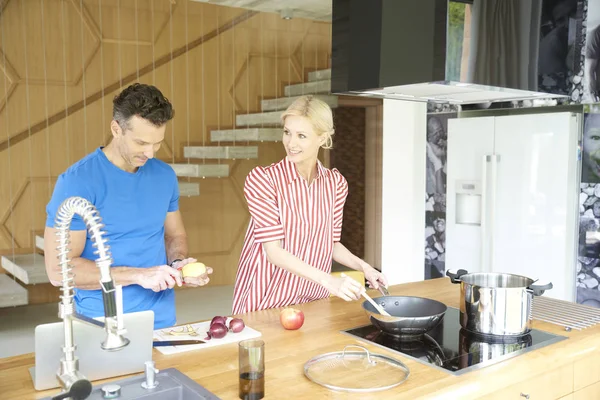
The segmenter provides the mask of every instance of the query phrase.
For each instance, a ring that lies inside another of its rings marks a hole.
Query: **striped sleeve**
[[[334,176],[336,192],[334,208],[333,225],[333,241],[338,243],[341,239],[343,216],[343,211],[345,203],[347,198],[348,192],[348,184],[346,180],[342,175],[336,168],[332,170]]]
[[[248,206],[251,217],[254,222],[254,229],[255,241],[261,243],[285,238],[284,237],[284,230],[281,222],[276,191],[272,181],[262,167],[255,167],[248,175],[245,182],[244,193]]]

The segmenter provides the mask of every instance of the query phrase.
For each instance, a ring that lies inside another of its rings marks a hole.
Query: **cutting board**
[[[187,324],[156,330],[153,335],[155,340],[202,340],[206,342],[202,344],[175,346],[163,346],[154,348],[166,355],[174,354],[218,346],[233,343],[237,343],[243,340],[251,339],[260,337],[261,333],[247,326],[240,333],[227,332],[226,336],[220,339],[213,338],[209,340],[205,340],[206,334],[209,330],[210,325],[210,321],[207,321],[193,324]],[[168,334],[171,331],[186,331],[189,325],[199,334],[196,336],[179,334],[175,335]],[[227,323],[233,318],[227,318]]]

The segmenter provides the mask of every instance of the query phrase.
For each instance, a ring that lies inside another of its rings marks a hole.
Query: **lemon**
[[[183,277],[197,277],[206,273],[206,268],[205,264],[198,262],[194,263],[190,263],[186,265],[182,268],[182,271]]]

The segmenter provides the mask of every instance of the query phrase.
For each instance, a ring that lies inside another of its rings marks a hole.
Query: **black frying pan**
[[[421,335],[435,328],[442,320],[448,307],[441,302],[425,298],[409,296],[382,296],[372,299],[378,304],[384,308],[391,316],[385,316],[379,313],[369,301],[364,301],[361,306],[369,316],[372,323],[383,332],[394,335]]]

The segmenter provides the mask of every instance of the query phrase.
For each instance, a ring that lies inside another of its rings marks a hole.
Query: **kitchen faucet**
[[[63,321],[65,340],[63,350],[64,357],[60,361],[57,377],[65,392],[53,397],[53,400],[70,398],[74,400],[86,399],[92,391],[92,384],[78,370],[78,359],[75,355],[76,348],[73,338],[73,321],[77,320],[106,330],[106,340],[100,344],[103,350],[114,351],[121,349],[129,344],[129,340],[122,335],[126,333],[123,325],[122,314],[122,286],[114,284],[110,271],[112,260],[109,248],[101,230],[104,226],[97,210],[88,200],[80,197],[70,197],[63,202],[59,208],[55,222],[58,239],[58,258],[62,276],[62,293],[59,305],[59,316]],[[105,318],[104,323],[77,313],[74,308],[73,296],[74,278],[70,261],[67,257],[68,251],[70,225],[75,214],[81,216],[85,223],[89,234],[97,250],[96,264],[100,271],[100,285],[102,290]]]

